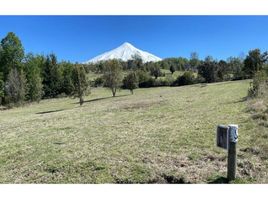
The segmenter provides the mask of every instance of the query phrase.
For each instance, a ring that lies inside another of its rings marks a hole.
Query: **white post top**
[[[228,125],[229,129],[229,136],[230,142],[237,143],[238,139],[238,125],[234,124],[230,124]]]
[[[238,129],[238,125],[236,124],[231,124],[227,125],[230,127],[234,127]]]

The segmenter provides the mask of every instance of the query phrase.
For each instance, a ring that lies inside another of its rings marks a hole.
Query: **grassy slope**
[[[238,176],[242,182],[268,182],[267,173],[267,160],[263,159],[258,155],[244,149],[258,146],[252,136],[259,132],[260,128],[250,117],[250,113],[246,112],[247,104],[243,99],[247,93],[248,81],[239,81],[214,84],[205,86],[197,85],[171,88],[167,87],[135,90],[135,95],[129,95],[129,91],[121,90],[116,98],[111,98],[111,92],[103,88],[93,89],[85,104],[81,107],[76,104],[77,100],[65,98],[61,99],[45,100],[38,104],[34,104],[29,106],[0,112],[0,183],[7,183],[146,183],[185,182],[198,183],[216,181],[226,174],[226,151],[215,147],[215,134],[216,124],[238,123],[240,135],[238,150]],[[267,146],[267,138],[262,144]]]

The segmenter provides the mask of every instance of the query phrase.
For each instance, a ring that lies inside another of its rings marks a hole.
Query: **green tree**
[[[2,104],[2,100],[4,97],[4,85],[3,74],[4,73],[0,72],[0,106]]]
[[[217,75],[218,65],[216,61],[214,61],[212,57],[208,56],[209,57],[206,57],[205,61],[202,62],[198,67],[198,74],[204,78],[206,83],[216,82],[217,80]]]
[[[150,71],[152,76],[156,77],[154,78],[156,79],[161,75],[161,71],[159,66],[157,65],[155,65],[151,67]]]
[[[114,97],[115,97],[117,89],[120,88],[122,81],[122,67],[118,61],[116,60],[111,60],[106,63],[105,71],[103,76],[104,80],[104,84],[105,86],[110,88],[112,92],[113,96]]]
[[[161,62],[160,60],[160,65],[162,69],[169,69],[171,65],[170,63],[164,60],[162,60]]]
[[[42,72],[43,76],[43,80],[44,94],[45,97],[55,97],[61,93],[62,85],[62,73],[61,69],[58,65],[57,62],[57,58],[55,54],[49,54],[51,55],[47,56]]]
[[[174,73],[176,69],[175,69],[174,65],[171,65],[170,68],[170,72],[173,74]]]
[[[84,102],[83,96],[87,95],[89,91],[89,81],[87,79],[85,70],[83,66],[76,64],[74,67],[73,74],[72,78],[73,80],[74,89],[72,95],[79,98],[80,107],[81,107]]]
[[[247,56],[244,61],[244,66],[243,70],[246,74],[249,77],[247,78],[251,78],[253,77],[255,73],[263,69],[263,68],[264,63],[268,60],[268,52],[261,53],[260,49],[256,49],[249,51],[249,52]]]
[[[60,64],[60,65],[63,71],[62,78],[63,79],[62,82],[62,92],[63,92],[67,95],[73,94],[72,93],[74,89],[74,85],[72,79],[72,77],[73,71],[75,67],[72,63],[68,62],[63,62],[61,63]]]
[[[9,73],[12,68],[17,68],[18,70],[21,66],[21,63],[24,56],[24,49],[20,40],[13,32],[9,32],[6,37],[1,40],[0,55],[1,53],[0,66],[0,72],[3,72],[3,77],[4,81],[6,81]]]
[[[235,80],[242,79],[244,76],[242,69],[243,69],[244,64],[242,59],[237,57],[230,57],[227,59],[227,63],[230,69],[230,71],[233,75],[233,79]]]
[[[192,52],[190,55],[189,66],[190,64],[191,69],[196,70],[198,66],[200,63],[199,59],[198,54],[197,52]]]
[[[25,75],[23,71],[21,70],[19,73],[18,71],[15,67],[13,70],[12,68],[8,76],[6,83],[5,91],[7,95],[6,96],[6,103],[10,103],[19,104],[23,103],[26,97],[27,91],[27,83]]]
[[[178,76],[177,80],[175,81],[175,85],[179,85],[180,86],[194,84],[195,80],[195,77],[192,71],[186,71],[182,76]]]
[[[26,73],[27,82],[28,86],[28,94],[27,96],[30,101],[35,101],[39,102],[41,100],[43,93],[43,87],[41,75],[41,70],[45,62],[45,58],[42,56],[38,56],[40,55],[35,56],[32,54],[28,54],[25,59],[24,69]]]
[[[218,79],[221,81],[228,80],[229,78],[230,72],[229,67],[226,61],[222,60],[220,60],[218,64],[217,75]]]
[[[137,76],[135,72],[130,72],[123,80],[123,88],[128,89],[132,92],[130,93],[133,94],[133,90],[137,88],[138,88],[139,81]]]

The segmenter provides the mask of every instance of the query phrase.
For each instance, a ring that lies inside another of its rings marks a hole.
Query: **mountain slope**
[[[129,43],[125,42],[120,46],[110,51],[106,52],[87,61],[84,63],[95,63],[108,60],[115,59],[119,59],[125,61],[132,60],[136,58],[141,58],[144,63],[147,62],[151,62],[149,61],[156,62],[162,60],[162,59],[154,55],[136,48],[137,47],[135,47]]]

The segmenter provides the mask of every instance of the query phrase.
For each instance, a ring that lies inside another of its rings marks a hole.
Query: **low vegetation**
[[[239,125],[238,162],[238,183],[268,183],[267,171],[268,167],[267,158],[267,138],[268,128],[255,122],[248,110],[248,100],[246,102],[249,80],[241,81],[207,84],[201,84],[179,87],[161,87],[135,90],[135,95],[130,95],[128,90],[122,90],[113,99],[109,90],[102,88],[92,88],[92,94],[85,97],[83,107],[79,106],[74,99],[66,98],[43,100],[38,104],[34,103],[25,107],[16,108],[0,112],[0,164],[0,183],[7,183],[199,183],[220,182],[226,175],[227,152],[215,146],[215,132],[217,124],[227,124],[234,123]]]

